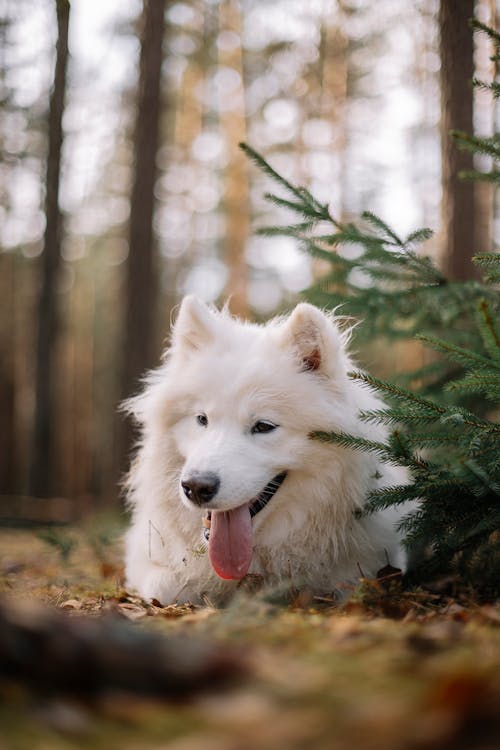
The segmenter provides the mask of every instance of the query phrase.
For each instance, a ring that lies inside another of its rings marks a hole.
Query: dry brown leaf
[[[130,603],[119,603],[118,606],[118,610],[128,619],[133,620],[137,620],[147,616],[148,612],[145,607]]]

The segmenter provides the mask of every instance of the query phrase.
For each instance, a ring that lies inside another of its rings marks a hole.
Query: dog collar
[[[284,471],[273,478],[264,488],[253,503],[249,507],[251,519],[266,506],[280,487],[287,476],[287,472]],[[212,512],[209,510],[203,519],[204,535],[206,541],[210,540],[209,539],[211,523],[211,516]]]

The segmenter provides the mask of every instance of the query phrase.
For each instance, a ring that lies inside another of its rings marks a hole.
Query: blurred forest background
[[[370,208],[403,234],[427,225],[437,232],[426,248],[457,279],[473,274],[469,262],[472,253],[491,249],[498,214],[490,185],[458,182],[458,171],[472,167],[472,156],[458,152],[446,134],[452,128],[487,135],[498,129],[498,115],[488,94],[471,88],[472,76],[490,79],[494,75],[487,40],[473,39],[467,20],[472,16],[495,27],[496,0],[308,0],[128,0],[0,0],[0,296],[0,496],[18,509],[30,497],[68,498],[74,509],[114,504],[130,444],[130,434],[116,410],[121,399],[136,392],[141,373],[158,363],[172,315],[182,295],[193,292],[208,302],[218,302],[230,295],[233,312],[259,320],[290,307],[321,270],[290,238],[254,236],[252,227],[283,222],[283,212],[263,200],[267,180],[249,164],[237,144],[245,140],[286,177],[308,187],[344,221]],[[380,344],[359,356],[373,369],[404,367],[420,350],[399,352],[400,362]]]

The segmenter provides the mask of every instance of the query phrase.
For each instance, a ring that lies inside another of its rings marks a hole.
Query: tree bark
[[[56,0],[56,9],[58,32],[54,80],[49,109],[45,209],[46,224],[42,257],[42,273],[40,293],[38,303],[38,324],[35,384],[35,409],[30,480],[30,493],[36,496],[46,497],[54,491],[54,431],[56,403],[55,396],[54,359],[58,330],[57,287],[61,256],[62,217],[59,202],[59,193],[63,139],[62,123],[65,100],[68,58],[68,35],[70,12],[70,0]]]
[[[156,162],[159,140],[159,129],[161,106],[161,72],[163,57],[164,20],[166,0],[143,0],[139,80],[134,141],[134,166],[131,196],[129,230],[129,252],[126,270],[124,352],[122,379],[122,397],[129,397],[137,390],[140,378],[155,362],[157,296],[157,279],[153,230],[154,198],[154,187],[157,173]],[[131,434],[126,427],[121,451],[120,462],[129,450]]]
[[[458,174],[463,170],[471,170],[473,166],[473,157],[471,153],[459,150],[449,134],[450,129],[473,133],[473,97],[472,80],[474,71],[473,48],[473,33],[468,21],[474,14],[474,0],[441,0],[439,10],[441,70],[441,143],[442,165],[442,224],[444,236],[444,252],[443,267],[448,276],[455,280],[463,280],[473,277],[474,271],[471,261],[472,255],[480,249],[475,246],[477,235],[475,209],[475,186],[473,182],[461,180]]]
[[[2,316],[0,318],[0,419],[1,423],[0,436],[0,494],[13,494],[16,488],[17,470],[17,442],[15,404],[16,398],[15,347],[15,322],[16,318],[15,301],[16,259],[13,253],[2,252],[0,256],[0,292],[3,308]]]
[[[221,50],[219,54],[219,63],[239,72],[241,79],[241,102],[226,111],[222,111],[220,117],[221,130],[225,134],[228,151],[228,161],[224,175],[224,198],[223,205],[225,216],[225,260],[228,273],[228,277],[224,294],[229,298],[229,308],[232,313],[242,318],[247,318],[249,314],[248,287],[248,266],[245,254],[245,250],[249,232],[249,190],[248,161],[238,144],[246,141],[246,116],[243,95],[244,77],[243,48],[239,45],[230,50]],[[242,27],[241,9],[237,0],[226,0],[219,5],[220,27],[232,31],[241,37]]]

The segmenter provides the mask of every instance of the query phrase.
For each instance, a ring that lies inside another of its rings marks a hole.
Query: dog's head
[[[230,317],[226,312],[214,312],[195,298],[187,297],[183,301],[174,329],[170,356],[182,389],[188,394],[189,407],[172,428],[177,448],[184,461],[179,489],[183,503],[215,510],[229,510],[254,500],[273,479],[285,472],[296,470],[307,471],[311,450],[310,432],[315,429],[339,427],[333,421],[343,395],[348,362],[345,347],[345,338],[331,318],[309,304],[299,304],[289,317],[263,326],[249,325]]]

